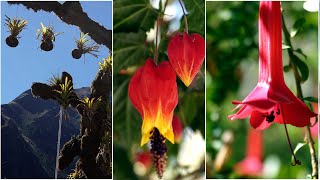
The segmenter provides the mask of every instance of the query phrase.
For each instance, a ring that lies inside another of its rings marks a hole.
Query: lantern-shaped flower
[[[132,103],[137,110],[140,114],[143,120],[141,132],[142,132],[141,146],[148,142],[153,134],[153,130],[156,129],[160,132],[160,134],[170,141],[172,143],[174,143],[174,135],[172,127],[173,112],[178,102],[178,93],[176,81],[176,76],[174,71],[168,61],[160,63],[158,66],[155,65],[151,58],[149,58],[144,66],[138,69],[131,79],[129,86],[129,97]]]
[[[244,160],[236,164],[234,168],[236,173],[243,176],[259,176],[262,174],[263,166],[262,158],[263,148],[263,141],[262,132],[251,128],[248,130],[247,143],[246,156]]]
[[[282,28],[280,2],[272,1],[273,2],[264,1],[260,1],[259,22],[259,73],[258,84],[250,94],[241,102],[237,101],[233,101],[233,103],[238,105],[236,109],[240,108],[237,113],[229,116],[232,120],[237,119],[242,119],[250,116],[250,123],[252,127],[259,129],[266,129],[274,122],[282,124],[290,124],[297,127],[302,127],[308,125],[310,122],[310,118],[317,115],[308,109],[308,107],[289,90],[284,81],[282,58]]]
[[[176,34],[170,41],[168,47],[168,57],[171,64],[176,73],[186,86],[189,86],[199,71],[201,67],[205,57],[205,42],[203,38],[198,34],[193,34],[189,35],[189,34],[185,32],[182,34]]]

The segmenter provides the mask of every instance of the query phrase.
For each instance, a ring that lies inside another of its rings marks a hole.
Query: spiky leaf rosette
[[[26,28],[27,22],[27,21],[20,19],[22,18],[18,19],[14,18],[12,19],[5,15],[6,16],[5,23],[5,27],[6,25],[8,29],[11,35],[11,36],[16,37],[17,37],[22,30]]]
[[[103,58],[103,62],[99,62],[99,71],[103,71],[106,72],[110,71],[111,73],[112,69],[112,61],[111,56],[111,55],[107,57],[109,58]]]
[[[97,58],[98,56],[99,55],[92,53],[95,52],[99,52],[99,50],[97,50],[101,47],[98,44],[94,43],[93,43],[90,45],[86,44],[90,42],[90,41],[91,40],[87,39],[88,35],[88,33],[84,34],[85,33],[80,32],[80,38],[76,40],[75,40],[77,47],[83,55],[84,54],[88,53],[90,54]]]
[[[56,33],[53,27],[49,25],[48,27],[44,26],[42,22],[40,23],[41,25],[41,29],[38,29],[36,34],[37,38],[37,40],[40,36],[41,34],[42,40],[43,41],[50,41],[54,42],[55,41],[55,37],[63,33],[61,32]]]

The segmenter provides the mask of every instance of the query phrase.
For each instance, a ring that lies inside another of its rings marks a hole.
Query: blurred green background
[[[232,111],[235,106],[231,104],[231,100],[243,100],[251,91],[256,85],[258,77],[258,22],[259,2],[207,2],[206,5],[206,56],[206,136],[206,174],[208,178],[244,178],[234,173],[234,165],[245,158],[247,129],[250,127],[249,119],[232,121],[227,118],[228,115],[236,113]],[[318,66],[318,12],[309,12],[303,8],[304,2],[281,2],[281,4],[286,25],[290,31],[297,19],[304,18],[305,22],[300,28],[296,36],[291,39],[294,49],[300,48],[307,58],[300,54],[296,53],[298,57],[304,61],[309,68],[309,77],[307,81],[302,84],[302,88],[304,97],[312,96],[317,98]],[[264,166],[261,178],[306,178],[311,172],[310,154],[307,146],[302,147],[297,154],[297,158],[302,162],[302,166],[291,166],[291,154],[285,133],[283,125],[275,124],[263,132],[264,158],[263,156]],[[226,157],[221,169],[218,171],[214,167],[214,162],[220,149],[227,146],[221,140],[222,134],[228,131],[234,136],[234,140],[229,147],[231,151]],[[299,143],[304,141],[304,129],[294,127],[289,125],[288,128],[293,148]],[[285,82],[294,94],[296,94],[296,90],[293,71],[285,72]],[[287,51],[283,49],[283,64],[288,65],[288,58]],[[315,141],[318,142],[316,137]]]
[[[113,119],[114,175],[114,179],[128,179],[132,180],[137,179],[152,179],[156,177],[154,169],[146,165],[146,171],[139,169],[136,158],[137,153],[145,152],[149,150],[149,145],[140,146],[142,120],[139,114],[133,106],[128,97],[128,85],[131,78],[136,69],[144,65],[148,56],[153,58],[154,48],[154,36],[155,32],[154,27],[158,15],[163,14],[169,15],[161,23],[160,30],[161,34],[159,48],[159,62],[168,61],[167,52],[167,48],[170,37],[176,32],[183,32],[184,28],[184,23],[181,12],[181,8],[177,0],[168,0],[167,11],[163,12],[165,1],[135,0],[114,0],[114,25],[114,36],[113,40],[114,44],[113,79]],[[204,85],[205,81],[204,74],[204,65],[192,84],[188,89],[177,76],[179,103],[175,110],[175,114],[179,117],[185,129],[189,129],[184,134],[184,140],[187,148],[183,148],[180,143],[172,144],[168,141],[166,142],[168,149],[168,164],[163,179],[182,179],[189,178],[196,179],[205,177],[204,169],[205,147],[204,135],[205,131],[205,106]],[[204,5],[204,1],[191,1],[184,1],[187,13],[189,33],[198,33],[204,37],[205,14]],[[199,164],[195,162],[183,167],[179,163],[178,154],[182,154],[182,159],[196,158]],[[192,156],[184,151],[192,150]],[[178,24],[178,29],[172,30],[172,28],[177,27]],[[180,15],[176,14],[180,11]]]

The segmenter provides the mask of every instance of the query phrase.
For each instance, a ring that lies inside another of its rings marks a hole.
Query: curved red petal
[[[266,119],[265,115],[267,115],[267,114],[259,112],[260,111],[253,111],[250,118],[250,123],[252,127],[259,130],[263,130],[268,128],[272,123],[267,122]]]

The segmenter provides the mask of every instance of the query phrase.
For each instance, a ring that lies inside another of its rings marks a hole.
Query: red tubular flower
[[[203,38],[198,34],[194,34],[190,35],[184,31],[184,34],[176,34],[170,41],[168,47],[168,57],[171,64],[176,73],[186,86],[189,86],[196,75],[199,71],[201,67],[204,60],[205,54],[205,42]]]
[[[176,76],[174,71],[168,61],[160,63],[158,66],[155,65],[151,58],[149,58],[144,66],[138,69],[130,80],[128,92],[129,92],[129,97],[133,105],[141,115],[143,122],[141,131],[142,133],[141,146],[148,142],[153,133],[153,129],[157,128],[161,135],[162,135],[172,143],[174,143],[174,135],[172,127],[173,112],[178,102],[178,93],[176,81]]]
[[[183,131],[183,127],[179,118],[177,118],[179,117],[175,115],[174,114],[172,123],[173,129],[174,134],[175,142],[180,142],[182,137]]]
[[[241,102],[237,101],[233,101],[233,104],[239,104],[235,109],[240,108],[237,113],[229,116],[232,120],[245,118],[250,116],[250,123],[252,127],[259,129],[266,129],[274,122],[282,124],[290,124],[297,127],[302,127],[308,125],[310,122],[310,118],[318,115],[310,111],[308,107],[289,90],[284,81],[282,59],[282,26],[280,2],[260,1],[259,22],[259,73],[258,84],[250,94]]]
[[[236,164],[234,168],[236,173],[243,176],[260,176],[262,172],[263,166],[262,160],[263,148],[263,141],[262,132],[251,128],[248,130],[246,156],[244,160]]]

